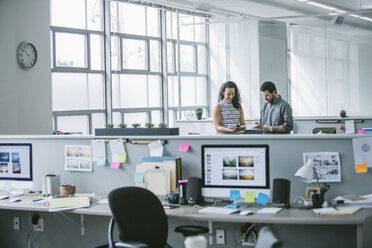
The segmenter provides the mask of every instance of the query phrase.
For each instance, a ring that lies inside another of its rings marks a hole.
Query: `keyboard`
[[[204,208],[199,210],[199,213],[212,214],[216,214],[229,215],[240,211],[240,209],[220,208],[222,207],[206,207]]]

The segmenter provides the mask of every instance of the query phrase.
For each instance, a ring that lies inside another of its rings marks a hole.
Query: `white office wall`
[[[285,23],[269,22],[259,22],[259,40],[260,58],[259,56],[260,64],[260,85],[266,81],[272,81],[276,85],[277,91],[282,97],[284,99],[288,101],[288,84],[287,61],[287,40],[286,25]],[[265,102],[261,96],[261,102],[264,103]]]
[[[218,95],[219,90],[222,83],[226,81],[227,77],[226,76],[226,39],[225,41],[226,33],[226,28],[225,30],[226,25],[223,23],[216,24],[209,24],[209,42],[210,64],[210,105],[213,110],[217,103]]]
[[[333,26],[327,23],[319,24],[319,21],[303,25],[296,25],[290,26],[289,31],[291,42],[290,56],[291,86],[291,93],[292,105],[295,116],[338,116],[341,108],[345,107],[348,115],[371,115],[370,107],[372,103],[371,92],[371,85],[372,71],[370,67],[370,62],[372,55],[372,31],[356,28],[352,28],[345,26]]]
[[[49,3],[49,0],[0,0],[0,97],[0,134],[50,134],[52,130],[51,96],[50,75]],[[21,41],[28,41],[33,43],[37,50],[38,56],[36,66],[28,71],[21,70],[16,61],[16,48]]]

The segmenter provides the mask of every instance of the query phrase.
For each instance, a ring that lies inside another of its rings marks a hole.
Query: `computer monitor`
[[[10,188],[13,190],[26,189],[32,189],[33,185],[32,158],[32,144],[28,143],[0,143],[0,185],[1,189]]]
[[[261,192],[270,195],[269,172],[269,145],[202,145],[202,194],[204,197],[219,198],[225,199],[230,197],[230,190],[240,190],[241,199],[244,199],[246,191],[255,192],[256,197],[260,191]]]

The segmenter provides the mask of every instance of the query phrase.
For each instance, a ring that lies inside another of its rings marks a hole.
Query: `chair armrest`
[[[148,245],[147,245],[143,243],[134,241],[130,242],[131,241],[125,242],[119,241],[121,242],[116,242],[114,245],[115,248],[148,248]]]

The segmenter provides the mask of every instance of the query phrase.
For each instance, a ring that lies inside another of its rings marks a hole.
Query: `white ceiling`
[[[200,10],[205,10],[213,14],[222,14],[233,16],[238,16],[242,15],[247,16],[269,18],[282,16],[303,15],[315,15],[322,14],[326,15],[330,11],[301,2],[297,0],[156,0],[154,1],[179,7],[183,6],[191,9]],[[356,12],[360,11],[367,12],[372,11],[372,0],[313,0],[316,2],[326,4],[330,6],[349,11]]]

